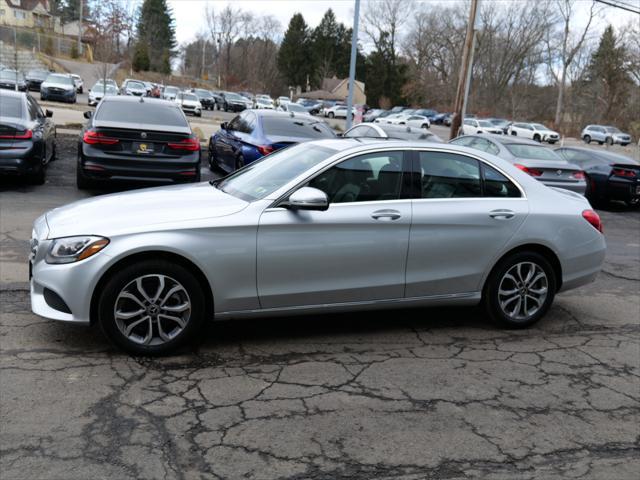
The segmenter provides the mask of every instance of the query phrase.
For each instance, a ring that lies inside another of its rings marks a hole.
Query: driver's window
[[[396,200],[400,198],[402,188],[403,170],[402,165],[403,153],[398,151],[391,152],[381,152],[364,155],[348,159],[321,173],[309,182],[308,186],[322,190],[326,193],[331,203],[341,203],[371,201]]]
[[[422,198],[458,198],[481,197],[481,185],[479,164],[476,160],[460,155],[442,152],[419,152],[419,163],[421,174],[421,184]]]

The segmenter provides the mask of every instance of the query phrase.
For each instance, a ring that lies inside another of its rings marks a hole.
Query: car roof
[[[632,162],[637,165],[639,162],[630,157],[617,153],[607,151],[603,151],[595,150],[590,148],[575,146],[566,146],[555,149],[556,151],[560,150],[565,149],[577,150],[582,152],[587,153],[593,156],[598,157],[609,160],[618,161]]]
[[[102,102],[117,103],[146,103],[161,104],[173,107],[174,108],[180,108],[179,104],[171,101],[160,99],[145,99],[145,97],[133,96],[117,95],[119,96],[107,96],[103,98]]]
[[[541,143],[533,140],[526,139],[511,135],[466,135],[469,136],[476,136],[480,137],[489,138],[490,140],[504,144],[514,144],[531,145],[544,147]]]
[[[25,98],[27,94],[26,92],[21,92],[19,91],[17,92],[13,90],[4,89],[0,89],[0,96],[3,96],[17,98]]]
[[[260,118],[272,118],[276,117],[285,118],[297,118],[301,119],[306,120],[312,119],[319,123],[324,123],[322,120],[317,118],[310,115],[302,114],[294,112],[281,111],[277,110],[257,109],[248,109],[244,111],[251,112],[255,114]]]

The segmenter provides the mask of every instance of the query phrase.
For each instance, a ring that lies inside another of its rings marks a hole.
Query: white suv
[[[487,120],[481,120],[473,118],[465,118],[462,125],[461,130],[463,135],[482,134],[484,133],[501,135],[503,132],[501,128],[497,127]]]
[[[560,137],[559,133],[552,130],[539,123],[513,123],[508,129],[508,134],[541,142],[548,142],[549,144],[553,144],[559,141]]]
[[[615,127],[610,126],[592,125],[587,125],[581,133],[581,137],[586,143],[590,143],[592,141],[596,141],[601,145],[606,142],[607,144],[612,145],[618,143],[623,146],[628,145],[631,141],[631,135],[622,132]]]

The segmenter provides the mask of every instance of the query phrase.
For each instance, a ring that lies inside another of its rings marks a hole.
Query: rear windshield
[[[195,90],[195,94],[199,97],[204,98],[211,98],[212,96],[210,92],[206,90],[198,89],[199,90]]]
[[[41,71],[35,70],[37,71],[29,71],[27,75],[27,77],[34,79],[44,80],[49,74],[49,72],[45,71]]]
[[[488,121],[478,121],[478,124],[482,127],[492,127],[493,125]]]
[[[267,136],[283,136],[292,137],[315,138],[332,138],[335,136],[332,130],[322,122],[311,122],[293,118],[263,118],[262,122],[264,131]]]
[[[174,93],[179,92],[179,88],[175,87],[165,87],[164,92],[167,93]]]
[[[23,103],[21,98],[10,96],[0,95],[0,117],[7,117],[22,118],[22,107]]]
[[[543,146],[519,144],[505,144],[505,147],[515,156],[521,158],[543,160],[550,160],[554,161],[558,160],[562,160],[555,152]]]
[[[134,123],[157,125],[165,125],[183,127],[187,127],[188,124],[179,108],[154,102],[150,102],[136,103],[133,109],[131,102],[104,101],[98,109],[95,115],[96,120],[113,122]]]

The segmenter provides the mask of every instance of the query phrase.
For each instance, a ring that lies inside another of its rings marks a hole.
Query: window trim
[[[476,197],[433,198],[422,198],[421,195],[413,199],[420,201],[458,201],[497,200],[528,200],[523,188],[514,178],[498,166],[487,161],[476,155],[443,149],[435,149],[427,150],[423,148],[418,148],[413,150],[415,151],[413,160],[414,180],[414,188],[416,194],[421,192],[420,180],[421,172],[419,162],[419,152],[435,152],[450,153],[468,157],[479,162],[481,188],[482,196]],[[517,187],[520,193],[520,197],[484,197],[484,164],[493,168],[503,175]]]

